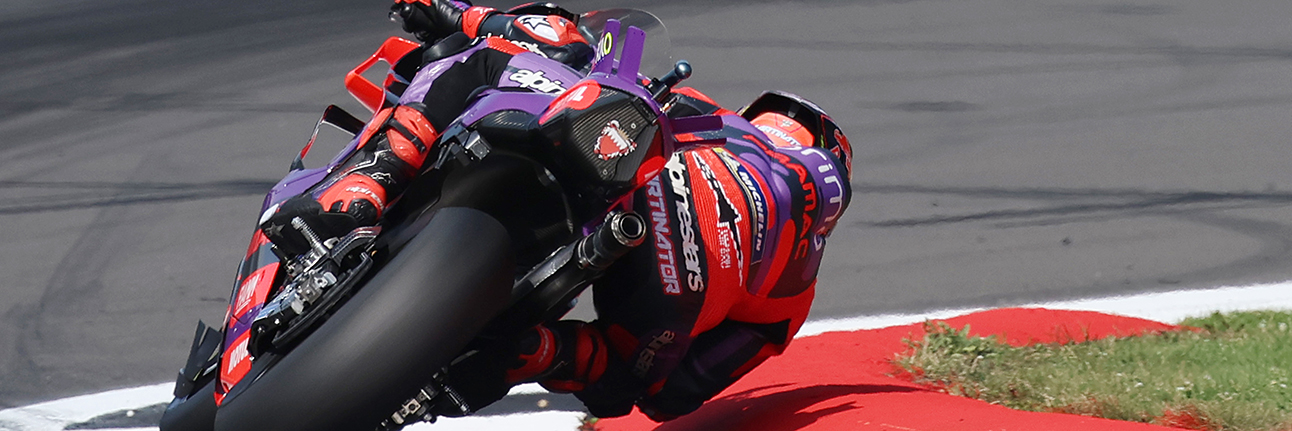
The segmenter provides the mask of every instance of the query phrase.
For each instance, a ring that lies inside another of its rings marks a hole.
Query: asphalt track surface
[[[821,272],[814,318],[1013,303],[1292,279],[1292,31],[1290,2],[1015,0],[842,0],[811,2],[565,2],[573,10],[630,5],[655,11],[670,27],[676,57],[691,60],[697,74],[688,82],[735,109],[766,89],[789,90],[815,101],[833,114],[855,144],[854,201],[833,237]],[[221,321],[237,260],[245,249],[264,190],[284,174],[322,108],[331,102],[361,112],[341,86],[341,76],[397,29],[385,19],[386,0],[165,2],[153,0],[62,1],[13,0],[0,3],[0,302],[0,407],[170,380],[183,360],[195,320]]]

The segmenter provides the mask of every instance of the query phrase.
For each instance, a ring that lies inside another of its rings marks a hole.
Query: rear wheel
[[[370,430],[430,379],[433,373],[453,359],[486,324],[509,304],[513,267],[512,251],[505,228],[483,212],[464,208],[445,208],[343,307],[304,341],[245,389],[225,399],[216,414],[215,431],[290,430]]]

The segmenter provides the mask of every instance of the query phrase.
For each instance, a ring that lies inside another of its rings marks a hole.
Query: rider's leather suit
[[[591,322],[564,321],[539,327],[450,371],[450,377],[474,409],[498,399],[511,385],[537,380],[550,390],[575,393],[598,418],[625,415],[636,405],[654,419],[665,420],[691,412],[772,355],[781,353],[807,317],[826,237],[850,201],[848,143],[837,129],[827,137],[814,136],[788,117],[768,112],[748,121],[691,88],[679,88],[675,109],[722,116],[724,128],[690,138],[726,144],[698,146],[673,154],[661,172],[618,204],[644,216],[650,226],[645,243],[614,264],[593,288],[598,320]],[[476,44],[460,53],[424,65],[395,108],[378,113],[361,136],[365,142],[350,160],[302,199],[317,202],[331,214],[348,213],[358,225],[374,223],[425,162],[439,133],[465,110],[469,95],[481,86],[517,86],[512,60],[521,53],[535,52],[579,69],[593,52],[569,20],[553,15],[508,15],[475,6],[461,12],[461,28]],[[574,83],[552,83],[528,77],[528,90],[558,92]],[[291,240],[270,235],[277,243]]]

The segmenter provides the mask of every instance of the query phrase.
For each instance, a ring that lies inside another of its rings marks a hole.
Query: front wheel
[[[425,229],[414,238],[346,304],[297,347],[245,389],[226,398],[216,413],[215,431],[292,430],[370,430],[431,379],[433,373],[453,359],[488,322],[508,305],[514,264],[506,228],[485,213],[464,207],[439,209]]]

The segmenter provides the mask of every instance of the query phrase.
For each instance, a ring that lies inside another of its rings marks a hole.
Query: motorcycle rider
[[[658,422],[690,413],[771,356],[781,353],[805,320],[814,294],[815,278],[826,238],[850,201],[851,146],[833,121],[813,104],[785,94],[766,95],[737,115],[692,88],[675,89],[673,116],[720,114],[725,122],[752,125],[761,135],[729,127],[692,138],[724,145],[695,146],[673,154],[663,170],[622,203],[652,220],[647,241],[614,264],[593,287],[598,319],[593,322],[566,320],[538,326],[513,339],[490,347],[450,367],[449,381],[473,411],[500,399],[512,385],[537,381],[551,391],[573,393],[598,417],[622,416],[635,406]],[[407,30],[428,44],[460,33],[473,40],[470,48],[436,64],[433,77],[421,100],[407,100],[377,113],[360,136],[360,145],[344,164],[308,192],[288,200],[262,217],[261,229],[283,253],[302,254],[309,245],[289,223],[297,216],[323,237],[338,237],[358,226],[375,224],[421,169],[440,133],[460,114],[477,88],[498,85],[512,56],[531,51],[578,69],[592,60],[593,50],[576,29],[573,15],[551,4],[528,9],[542,14],[513,14],[448,0],[395,0],[392,10]]]

